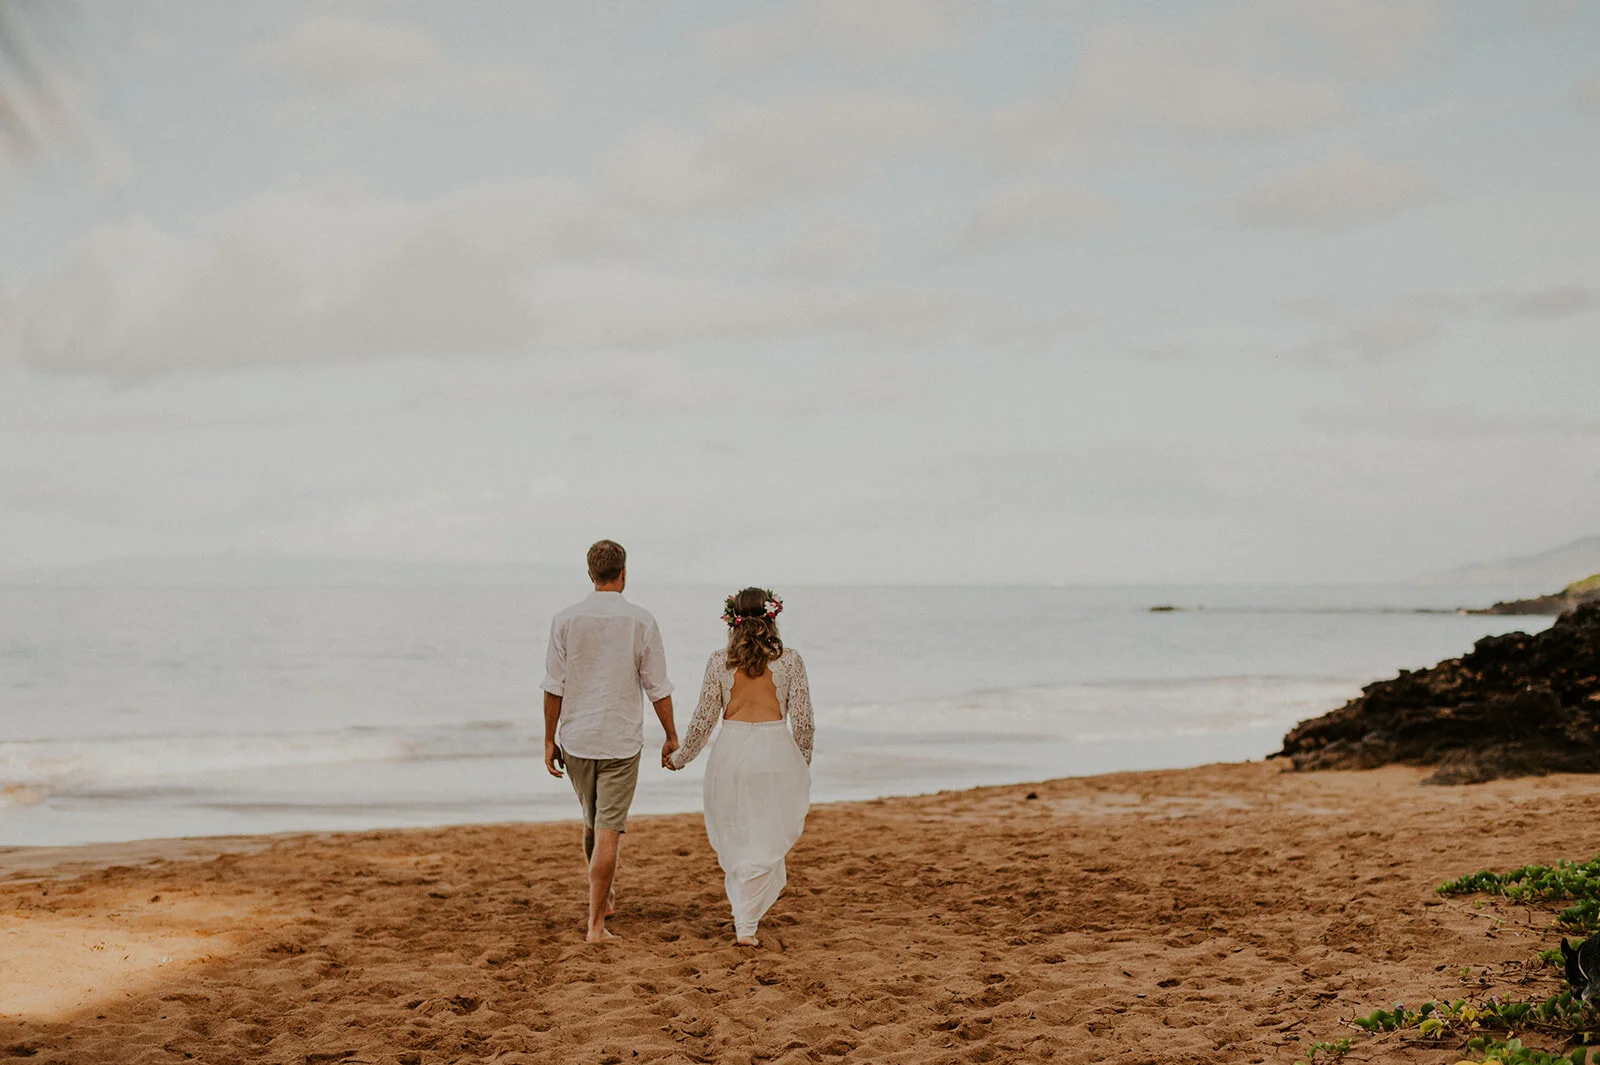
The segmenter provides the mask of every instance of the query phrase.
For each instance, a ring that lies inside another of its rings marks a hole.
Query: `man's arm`
[[[544,691],[545,755],[546,770],[553,776],[559,778],[563,775],[558,764],[564,768],[564,763],[556,744],[557,727],[562,707],[566,670],[565,632],[559,624],[560,618],[560,614],[552,622],[547,654],[547,674],[541,686]]]
[[[666,675],[666,659],[659,629],[652,618],[648,623],[636,663],[641,686],[650,700],[666,735],[666,739],[662,749],[662,765],[670,770],[669,756],[678,749],[679,743],[675,726],[671,696],[673,687]]]
[[[556,731],[562,707],[563,697],[549,692],[544,692],[544,734],[545,764],[548,772],[553,776],[559,778],[563,776],[564,761],[556,743]],[[670,720],[670,699],[668,713]]]
[[[674,720],[674,710],[671,696],[667,695],[660,699],[654,701],[652,705],[664,730],[666,737],[662,750],[662,765],[667,768],[673,768],[669,763],[670,756],[679,748],[679,742]]]

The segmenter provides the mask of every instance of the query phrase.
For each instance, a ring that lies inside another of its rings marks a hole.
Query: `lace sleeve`
[[[682,746],[671,756],[672,765],[680,768],[694,759],[710,739],[722,711],[721,684],[722,662],[720,654],[713,654],[708,662],[703,682],[700,698],[686,732]]]
[[[797,745],[809,766],[812,759],[814,736],[814,719],[807,677],[803,661],[795,650],[791,667],[787,705],[790,726]]]

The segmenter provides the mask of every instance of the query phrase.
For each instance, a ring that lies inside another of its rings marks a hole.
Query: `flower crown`
[[[783,602],[769,589],[764,589],[763,593],[764,599],[764,613],[760,615],[742,615],[737,613],[735,607],[735,595],[731,595],[726,598],[722,618],[730,628],[744,621],[763,616],[766,620],[773,620],[783,611]]]

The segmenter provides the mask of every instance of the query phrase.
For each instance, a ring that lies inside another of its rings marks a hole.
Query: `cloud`
[[[1580,109],[1593,114],[1600,114],[1600,73],[1596,73],[1581,84],[1575,92],[1574,98],[1577,105]]]
[[[471,187],[428,202],[283,193],[252,200],[180,234],[136,216],[92,231],[56,272],[0,299],[0,358],[40,372],[137,379],[194,369],[412,356],[452,357],[624,349],[649,350],[694,343],[769,342],[802,336],[846,335],[887,344],[934,338],[964,308],[945,294],[739,281],[657,270],[625,248],[618,215],[562,183],[525,182]]]
[[[1496,318],[1555,320],[1600,311],[1600,290],[1579,284],[1556,284],[1533,290],[1500,289],[1459,292],[1418,292],[1395,298],[1379,311],[1346,313],[1339,301],[1326,297],[1308,297],[1279,301],[1278,307],[1286,313],[1308,319],[1330,330],[1332,337],[1312,343],[1306,351],[1315,361],[1327,361],[1339,351],[1354,352],[1378,363],[1430,344],[1444,333],[1446,326],[1472,323],[1475,330],[1486,328]]]
[[[772,270],[777,276],[818,277],[837,274],[862,265],[871,253],[875,244],[873,236],[865,227],[840,221],[822,221],[806,225],[804,230],[779,249],[773,259]]]
[[[665,274],[650,268],[612,266],[550,270],[541,274],[531,287],[530,302],[537,315],[539,346],[557,350],[649,349],[699,343],[770,343],[794,337],[844,334],[898,343],[932,339],[956,311],[948,297],[930,293],[825,288],[814,286],[735,285],[710,277]]]
[[[7,12],[0,9],[0,175],[49,155],[75,153],[88,163],[90,181],[97,190],[104,191],[126,185],[135,176],[135,162],[120,134],[103,115],[104,93],[63,56],[54,37],[63,28],[56,20],[62,16],[43,5],[30,5],[7,17]]]
[[[526,182],[474,187],[425,203],[311,193],[262,196],[197,224],[194,232],[180,235],[136,216],[97,228],[78,244],[61,269],[14,294],[0,334],[0,359],[8,356],[42,371],[136,377],[201,366],[299,362],[400,353],[507,350],[527,336],[525,286],[533,269],[565,258],[580,257],[613,240],[609,218],[562,185]]]
[[[749,396],[754,386],[739,370],[693,363],[672,352],[655,350],[584,353],[573,357],[499,362],[420,363],[407,369],[412,388],[400,407],[408,418],[416,411],[435,411],[456,408],[479,412],[500,408],[530,409],[557,403],[570,412],[608,411],[643,416],[667,414],[676,417],[725,411]]]
[[[1535,23],[1543,29],[1562,29],[1586,15],[1588,6],[1587,0],[1532,0],[1530,6]]]
[[[1566,317],[1589,312],[1600,308],[1600,291],[1588,286],[1569,284],[1552,286],[1503,298],[1503,303],[1508,313],[1516,316],[1548,319]]]
[[[1016,184],[993,191],[980,203],[967,227],[966,240],[974,246],[986,246],[1032,237],[1060,237],[1073,235],[1113,219],[1119,211],[1116,202],[1094,190],[1075,186],[1047,183]]]
[[[1392,71],[1400,67],[1441,22],[1439,7],[1433,0],[1263,0],[1258,5],[1260,18],[1267,20],[1289,18],[1301,23],[1361,69],[1377,71]]]
[[[568,495],[568,483],[559,476],[531,478],[523,493],[458,486],[377,494],[365,486],[334,500],[295,500],[290,514],[254,525],[238,536],[233,546],[237,553],[400,561],[438,559],[469,561],[503,558],[506,525],[524,517],[530,506],[547,505]]]
[[[1437,197],[1437,187],[1425,174],[1404,166],[1375,162],[1355,153],[1343,153],[1264,179],[1238,199],[1235,213],[1242,224],[1258,227],[1299,227],[1328,230],[1343,230],[1373,223],[1428,203]]]
[[[292,27],[283,37],[253,49],[250,56],[302,80],[307,86],[326,93],[365,91],[430,74],[444,66],[443,49],[424,30],[412,24],[388,24],[327,12],[311,15]]]
[[[921,51],[942,47],[957,40],[961,24],[953,4],[936,0],[875,0],[867,4],[855,0],[806,0],[780,15],[740,22],[711,30],[704,39],[711,54],[729,63],[744,64],[791,58],[821,49],[873,56],[885,53]]]
[[[1340,435],[1377,434],[1401,438],[1480,441],[1493,438],[1527,438],[1545,446],[1560,438],[1600,436],[1600,419],[1564,414],[1511,415],[1488,414],[1465,406],[1443,406],[1426,404],[1410,397],[1387,391],[1366,396],[1360,405],[1332,405],[1313,407],[1306,415],[1307,423],[1321,430]]]
[[[1088,139],[1152,130],[1203,138],[1270,138],[1294,135],[1321,128],[1346,117],[1347,110],[1337,91],[1326,84],[1270,69],[1276,60],[1253,37],[1177,20],[1121,20],[1102,25],[1089,34],[1067,92],[1056,99],[1030,101],[999,112],[996,125],[1009,153],[1021,157],[1061,154]]]
[[[611,153],[604,165],[605,177],[618,196],[635,206],[668,213],[747,208],[788,199],[803,198],[855,178],[878,161],[940,142],[949,132],[953,120],[946,110],[928,101],[892,95],[857,93],[805,95],[760,103],[725,104],[715,108],[702,132],[663,127],[633,134]]]
[[[1374,360],[1384,360],[1430,343],[1441,333],[1440,326],[1435,316],[1416,306],[1397,306],[1366,318],[1349,327],[1343,334],[1342,344]]]
[[[541,102],[543,94],[536,77],[521,66],[480,60],[466,61],[452,57],[433,37],[416,24],[378,21],[324,11],[302,19],[279,38],[250,48],[243,57],[248,66],[277,70],[318,95],[400,102],[430,95],[446,95],[485,104]]]
[[[135,178],[137,170],[134,159],[120,133],[103,115],[104,92],[98,87],[62,69],[48,75],[56,104],[62,109],[56,117],[59,124],[47,127],[46,136],[58,138],[52,146],[79,152],[88,165],[91,184],[101,192],[125,186]]]
[[[72,109],[60,88],[64,75],[64,12],[50,5],[17,3],[0,7],[0,162],[28,157],[61,141],[73,126]]]
[[[990,321],[975,328],[972,332],[973,340],[985,351],[1007,351],[1023,355],[1039,355],[1056,351],[1065,338],[1096,322],[1096,315],[1085,311],[1067,311],[1045,317],[1030,319],[1025,314],[993,315]]]

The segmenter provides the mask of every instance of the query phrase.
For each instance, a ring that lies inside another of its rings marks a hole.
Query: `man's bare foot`
[[[736,939],[736,944],[741,946],[754,947],[760,947],[761,943],[759,939],[753,936],[741,936]]]
[[[598,943],[614,939],[621,938],[602,927],[599,931],[591,930],[586,934],[586,942],[591,943]]]
[[[605,911],[605,916],[610,917],[615,915],[616,911],[616,894],[613,888],[607,895]]]

